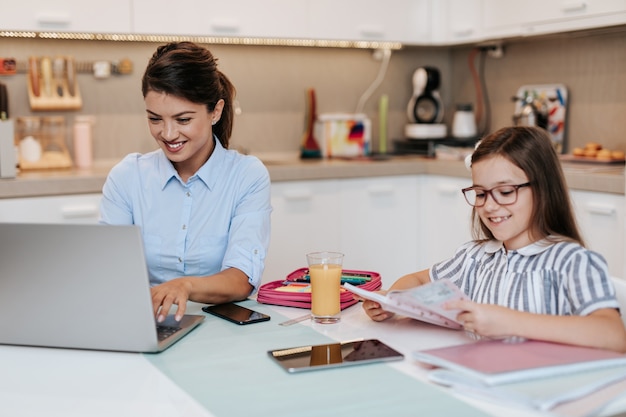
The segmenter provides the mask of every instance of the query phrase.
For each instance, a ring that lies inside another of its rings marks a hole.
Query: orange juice
[[[340,288],[342,264],[315,264],[309,266],[310,279],[311,283],[312,305],[311,312],[314,320],[320,322],[329,323],[339,321],[340,305]]]

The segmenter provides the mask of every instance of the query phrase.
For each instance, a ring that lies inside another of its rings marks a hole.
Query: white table
[[[0,346],[0,415],[4,416],[121,417],[141,416],[222,417],[216,411],[202,405],[155,366],[155,362],[165,357],[125,353],[5,346]],[[388,366],[419,381],[426,381],[426,371],[418,366],[410,359],[411,351],[467,342],[469,338],[462,332],[449,330],[406,319],[395,319],[382,323],[373,322],[363,312],[359,305],[342,311],[342,322],[332,325],[319,325],[306,321],[293,325],[308,327],[331,339],[342,340],[365,338],[379,338],[406,355],[406,360],[385,365],[364,365],[361,369],[370,366]],[[463,397],[438,387],[437,388],[490,415],[513,417],[535,417],[543,414]],[[228,327],[234,325],[208,315],[204,324],[171,348],[184,348],[209,342],[200,330],[205,326],[205,334],[214,326],[230,331],[242,332],[243,328]],[[253,304],[250,300],[247,305],[272,314],[272,320],[266,324],[274,332],[280,332],[278,324],[286,318],[293,318],[305,314],[307,310]],[[602,415],[612,415],[626,410],[626,394],[604,410]],[[201,304],[190,303],[190,313],[200,313]],[[253,324],[248,331],[259,332],[261,324]],[[250,402],[250,415],[263,416],[255,413],[255,404]],[[239,387],[226,385],[222,388],[227,392]],[[376,381],[373,372],[371,384],[384,384],[384,381]],[[299,375],[288,375],[295,383]],[[219,375],[207,375],[206,378],[219,378]],[[340,368],[331,372],[343,372]]]

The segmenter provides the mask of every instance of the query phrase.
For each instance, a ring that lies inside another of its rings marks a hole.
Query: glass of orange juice
[[[311,309],[311,314],[313,322],[325,324],[336,323],[340,320],[340,296],[342,265],[344,254],[336,252],[315,252],[307,254],[307,259],[309,270],[312,302]]]

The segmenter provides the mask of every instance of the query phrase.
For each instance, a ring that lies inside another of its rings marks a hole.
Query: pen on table
[[[368,282],[372,280],[371,276],[367,275],[342,275],[341,278],[342,282],[347,282],[356,281],[359,283]],[[305,275],[301,277],[290,281],[297,282],[309,282],[310,280],[310,275]]]

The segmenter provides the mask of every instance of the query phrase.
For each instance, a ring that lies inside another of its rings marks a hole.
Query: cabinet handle
[[[589,213],[593,214],[609,216],[614,214],[616,211],[615,207],[613,206],[598,204],[586,204],[585,208]]]
[[[569,0],[571,1],[565,1],[561,2],[561,11],[564,12],[570,12],[581,11],[585,9],[587,5],[585,1]]]
[[[369,194],[375,195],[386,194],[393,194],[394,190],[393,186],[389,184],[378,184],[376,185],[372,185],[368,187],[368,190]]]
[[[238,33],[241,28],[239,22],[233,19],[223,18],[225,19],[216,19],[211,22],[211,26],[214,31],[220,33]]]
[[[439,185],[437,189],[440,195],[449,196],[456,195],[457,193],[460,194],[460,190],[456,186],[449,184],[441,184],[443,185]]]
[[[472,28],[463,28],[465,29],[460,29],[453,31],[453,36],[456,38],[463,38],[468,37],[474,34],[474,29]]]
[[[71,17],[69,13],[65,12],[42,12],[37,15],[36,19],[39,25],[45,25],[68,26],[71,22]]]
[[[312,199],[313,195],[313,193],[309,190],[299,190],[293,189],[295,190],[286,190],[284,193],[284,198],[289,201],[297,201],[308,200]]]
[[[85,218],[93,218],[99,216],[99,208],[97,205],[89,204],[85,204],[83,205],[73,205],[65,206],[61,207],[61,213],[62,217],[66,219]]]
[[[378,39],[384,39],[385,35],[385,32],[382,27],[374,25],[363,25],[358,28],[358,32],[365,38]]]

